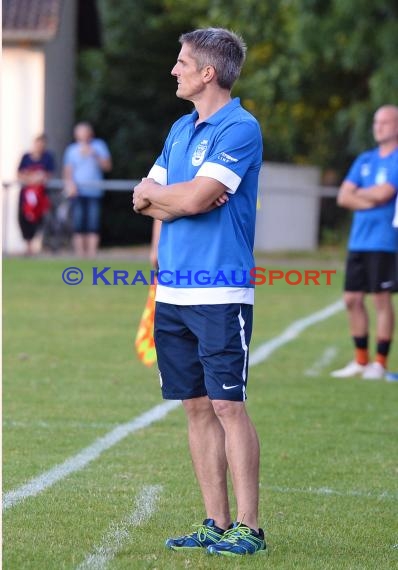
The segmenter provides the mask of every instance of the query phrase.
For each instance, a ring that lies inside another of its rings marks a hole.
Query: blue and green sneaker
[[[216,526],[214,519],[205,519],[201,525],[192,525],[197,528],[195,531],[188,535],[176,538],[171,538],[167,539],[165,546],[170,549],[174,550],[189,549],[194,549],[205,548],[218,542],[224,535],[224,530]]]
[[[263,552],[266,550],[266,546],[263,529],[259,529],[258,533],[247,526],[239,522],[235,522],[230,529],[227,530],[220,541],[207,547],[207,554],[230,556],[238,556]]]

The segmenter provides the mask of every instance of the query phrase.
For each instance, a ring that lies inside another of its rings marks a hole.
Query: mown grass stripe
[[[103,437],[98,439],[91,445],[64,462],[36,477],[20,487],[4,494],[3,499],[3,511],[19,503],[28,497],[35,496],[70,474],[84,468],[87,464],[96,459],[105,451],[132,433],[162,419],[172,410],[180,405],[180,401],[171,400],[157,406],[132,421],[118,426]],[[254,366],[264,361],[276,350],[297,337],[305,329],[330,317],[344,308],[344,303],[340,300],[306,317],[293,322],[282,334],[264,343],[254,350],[249,360],[249,366]]]
[[[145,486],[137,497],[135,506],[133,511],[129,514],[119,523],[113,523],[103,538],[100,544],[95,546],[92,553],[88,555],[84,561],[77,567],[77,570],[105,570],[108,566],[109,562],[120,552],[131,537],[131,527],[136,527],[148,521],[151,516],[155,512],[156,504],[162,488],[159,484],[152,486]]]
[[[337,354],[337,348],[333,346],[326,348],[321,355],[310,367],[306,369],[304,373],[306,376],[310,376],[315,377],[319,375],[325,367],[329,366],[336,356]]]
[[[299,493],[326,496],[356,497],[363,499],[364,498],[392,501],[398,500],[398,494],[387,491],[374,492],[359,490],[340,490],[332,489],[327,487],[317,488],[307,487],[309,488],[296,488],[276,486],[265,486],[266,490],[278,493],[294,494]]]

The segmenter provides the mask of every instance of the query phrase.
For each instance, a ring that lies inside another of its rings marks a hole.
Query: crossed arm
[[[65,164],[63,170],[63,179],[65,184],[65,188],[68,196],[71,197],[77,195],[77,187],[74,181],[73,172],[73,167],[69,164]],[[112,161],[111,157],[101,157],[97,155],[94,150],[90,145],[86,145],[84,148],[83,156],[93,156],[96,158],[98,165],[103,172],[110,172],[112,169]]]
[[[18,181],[23,185],[36,184],[46,184],[52,176],[53,172],[43,169],[31,171],[28,169],[20,169],[17,174]]]
[[[163,186],[157,183],[152,178],[145,178],[134,188],[133,199],[133,207],[135,212],[160,220],[169,221],[185,216],[190,216],[210,211],[217,207],[221,206],[228,201],[227,189],[222,183],[215,179],[208,177],[204,177],[198,176],[190,181]]]
[[[385,203],[395,196],[395,189],[391,184],[387,183],[372,186],[365,189],[359,188],[353,183],[348,181],[344,181],[340,188],[337,200],[339,206],[352,210],[363,210],[372,208]]]

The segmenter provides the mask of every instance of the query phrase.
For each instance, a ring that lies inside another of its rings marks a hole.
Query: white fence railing
[[[14,253],[23,249],[23,243],[20,234],[17,222],[18,216],[18,200],[20,184],[17,180],[2,181],[3,193],[3,228],[2,232],[3,240],[3,249],[4,253]],[[260,188],[260,194],[276,196],[283,199],[286,194],[286,202],[290,202],[292,195],[297,198],[308,195],[309,189],[305,184],[301,184],[295,185],[293,179],[292,187],[280,186],[274,182],[265,188]],[[120,191],[127,192],[132,192],[135,185],[139,183],[137,179],[125,180],[110,179],[108,180],[94,181],[85,183],[85,187],[100,188],[108,192]],[[50,195],[66,201],[67,197],[64,191],[64,180],[55,178],[49,181],[47,186]],[[315,193],[318,199],[325,198],[336,198],[338,191],[338,187],[328,186],[316,186]],[[314,187],[312,187],[312,194],[313,196]],[[269,207],[272,204],[268,202]]]
[[[17,180],[2,181],[3,194],[2,199],[2,209],[3,213],[2,218],[2,244],[4,253],[17,253],[23,251],[24,246],[18,225],[18,207],[19,193],[21,185]],[[117,191],[132,192],[134,186],[138,184],[139,180],[131,179],[133,180],[106,180],[87,182],[85,186],[97,189],[100,188],[107,191]],[[47,186],[50,195],[57,196],[57,198],[67,200],[67,196],[64,192],[64,180],[55,178],[50,180]]]

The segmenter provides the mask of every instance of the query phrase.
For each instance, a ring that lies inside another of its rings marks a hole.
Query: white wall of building
[[[2,57],[1,104],[1,177],[3,182],[8,182],[16,179],[16,171],[20,160],[23,153],[30,149],[33,138],[44,131],[44,88],[45,66],[44,55],[41,49],[26,49],[19,47],[4,47]],[[17,211],[19,190],[18,186],[11,186],[3,195],[3,248],[6,253],[17,253],[23,251],[24,245],[17,221]]]

